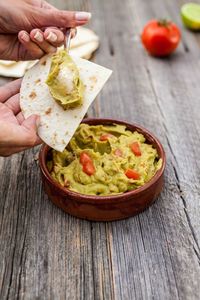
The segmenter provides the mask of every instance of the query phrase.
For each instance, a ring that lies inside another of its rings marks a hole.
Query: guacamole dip
[[[81,105],[83,100],[83,96],[84,86],[81,80],[79,75],[79,71],[76,65],[68,54],[65,50],[61,50],[52,56],[50,71],[46,82],[49,87],[50,92],[52,96],[63,108],[65,110],[76,107]]]
[[[107,126],[99,125],[93,126],[86,124],[81,124],[75,133],[67,147],[62,153],[52,150],[47,166],[52,177],[61,185],[73,191],[88,195],[98,195],[102,196],[118,194],[135,189],[142,186],[153,177],[157,170],[161,168],[162,160],[158,158],[158,153],[153,147],[145,142],[145,138],[141,133],[128,131],[124,125],[113,125]]]

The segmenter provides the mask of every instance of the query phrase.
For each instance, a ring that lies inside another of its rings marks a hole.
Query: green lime
[[[188,4],[184,4],[181,9],[181,14],[184,25],[189,28],[193,30],[200,30],[200,5],[196,3],[186,3]]]

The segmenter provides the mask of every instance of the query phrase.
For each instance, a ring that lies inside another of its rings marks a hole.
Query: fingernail
[[[37,31],[35,35],[34,34],[34,39],[39,42],[43,42],[43,36],[41,32]]]
[[[51,32],[50,32],[46,39],[51,42],[56,42],[57,40],[57,35],[55,33]]]
[[[75,18],[78,22],[79,21],[89,20],[91,17],[91,13],[87,12],[78,12],[75,14]]]
[[[29,42],[30,40],[30,38],[28,34],[24,32],[21,36],[21,39],[25,42]]]

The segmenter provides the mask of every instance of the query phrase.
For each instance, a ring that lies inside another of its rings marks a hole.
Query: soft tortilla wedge
[[[78,27],[77,30],[77,35],[71,40],[70,47],[72,49],[79,47],[88,43],[95,42],[99,44],[99,38],[93,31],[88,28],[82,27]]]
[[[28,70],[23,79],[20,92],[20,105],[25,118],[33,114],[40,115],[41,119],[38,129],[38,134],[43,141],[51,147],[59,151],[63,151],[73,135],[87,111],[89,107],[96,97],[110,76],[112,72],[111,70],[77,57],[72,57],[79,69],[80,76],[85,86],[83,104],[81,107],[64,111],[62,107],[55,102],[50,93],[47,85],[45,82],[48,75],[51,63],[51,55],[46,55],[34,66],[29,70]]]
[[[98,42],[95,41],[85,44],[79,46],[75,48],[73,48],[70,50],[70,54],[73,56],[80,57],[88,60],[89,59],[90,59],[94,51],[98,48],[99,44]]]
[[[9,77],[14,77],[19,78],[17,77],[22,77],[27,69],[31,68],[36,62],[37,61],[21,61],[17,62],[13,61],[0,61],[0,76]]]

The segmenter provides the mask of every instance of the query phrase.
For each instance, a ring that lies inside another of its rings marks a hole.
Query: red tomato
[[[83,172],[84,172],[88,175],[90,176],[94,174],[95,172],[95,168],[92,161],[89,161],[83,165]]]
[[[140,174],[138,172],[131,169],[127,169],[125,172],[125,174],[128,178],[136,180],[140,178]]]
[[[179,28],[173,23],[169,21],[163,20],[151,20],[151,21],[147,23],[143,30],[141,38],[144,46],[151,55],[163,57],[161,56],[167,56],[173,52],[177,47],[179,43],[181,36],[181,34]]]
[[[110,138],[115,137],[113,135],[108,133],[109,134],[104,134],[100,136],[100,141],[107,141],[109,137]]]
[[[92,162],[92,160],[89,155],[85,152],[82,152],[80,155],[80,163],[83,165],[88,162]]]
[[[123,154],[121,150],[120,149],[116,149],[114,152],[114,156],[115,155],[119,157],[121,157]]]
[[[139,143],[137,142],[133,142],[130,146],[132,151],[135,155],[136,156],[141,156],[141,152]]]

